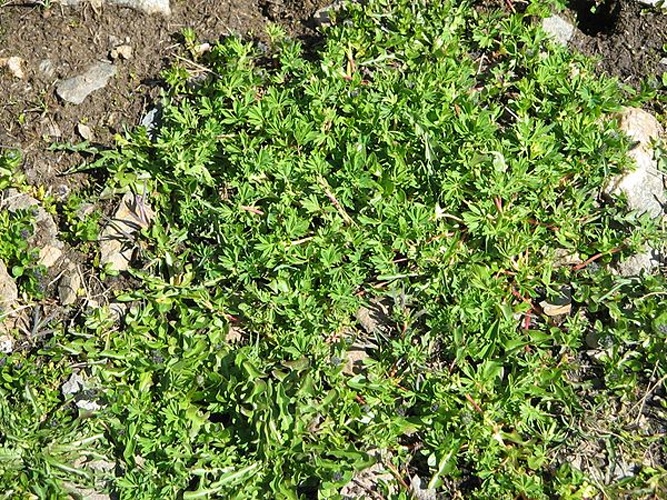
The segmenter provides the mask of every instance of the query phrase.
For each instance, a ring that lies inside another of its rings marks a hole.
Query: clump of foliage
[[[9,150],[1,153],[0,156],[0,189],[4,189],[12,185],[16,180],[16,171],[21,162],[21,156],[18,151]]]
[[[35,296],[40,295],[41,291],[40,279],[42,271],[37,264],[38,250],[31,248],[27,239],[33,234],[34,228],[33,224],[34,214],[29,210],[19,210],[12,212],[6,210],[0,212],[0,250],[0,258],[10,270],[10,274],[15,278],[24,290]]]
[[[100,231],[100,222],[102,219],[102,215],[98,209],[93,205],[86,202],[85,194],[77,193],[72,193],[65,201],[62,205],[62,212],[67,224],[67,229],[66,236],[70,244],[75,245],[79,245],[79,248],[88,248],[92,247],[91,243],[98,240]]]
[[[121,328],[104,309],[59,339],[53,362],[72,357],[85,365],[103,408],[82,420],[62,415],[79,433],[88,432],[118,468],[107,476],[109,488],[124,498],[202,498],[224,496],[239,498],[337,498],[341,487],[371,462],[372,450],[383,449],[397,482],[375,485],[388,498],[408,498],[407,482],[416,473],[437,491],[465,494],[466,498],[584,498],[598,491],[591,478],[569,465],[559,454],[582,435],[576,423],[587,411],[581,396],[590,394],[591,380],[573,380],[588,336],[608,337],[598,365],[605,387],[597,396],[628,395],[651,373],[665,375],[662,320],[646,321],[665,302],[663,278],[621,280],[607,269],[614,260],[630,255],[657,233],[650,222],[626,213],[622,203],[601,203],[599,194],[604,181],[626,166],[627,141],[608,117],[619,109],[619,84],[594,77],[589,62],[550,43],[527,19],[539,9],[512,15],[448,1],[373,0],[347,6],[316,54],[305,54],[302,46],[273,26],[267,46],[228,37],[200,62],[209,68],[209,77],[194,83],[184,65],[169,69],[160,127],[153,141],[143,129],[119,140],[119,150],[104,153],[98,163],[110,171],[112,187],[145,193],[159,213],[139,257],[144,288],[119,298],[132,304]],[[558,295],[564,287],[572,290],[573,312],[559,319],[543,315],[535,304]],[[383,326],[367,333],[357,321],[359,309],[380,303],[388,310]],[[654,483],[664,470],[646,470],[641,478],[623,484],[627,491]],[[365,350],[363,365],[353,373],[344,366],[351,350]],[[564,252],[602,267],[558,263]]]
[[[0,259],[7,267],[11,276],[16,279],[20,288],[31,296],[36,297],[40,296],[42,286],[40,282],[43,270],[37,263],[39,250],[31,247],[28,240],[34,234],[34,212],[30,209],[25,209],[13,211],[5,210],[0,204]],[[4,189],[17,184],[16,171],[21,161],[21,156],[17,152],[11,151],[0,155],[0,190]]]

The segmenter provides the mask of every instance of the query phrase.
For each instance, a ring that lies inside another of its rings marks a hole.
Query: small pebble
[[[23,71],[22,67],[24,60],[19,57],[14,56],[7,58],[0,58],[0,66],[6,67],[12,75],[16,78],[21,79],[25,79],[25,74]]]
[[[133,52],[132,46],[125,44],[116,47],[110,51],[110,57],[115,60],[119,58],[122,59],[127,60],[131,59]]]
[[[48,59],[44,59],[39,62],[38,68],[39,72],[43,74],[45,77],[50,78],[55,75],[55,70],[54,65],[52,60]]]
[[[14,342],[12,338],[8,335],[0,335],[0,352],[3,353],[8,354],[12,352],[13,352],[14,346]]]
[[[110,78],[116,75],[116,69],[110,62],[99,62],[90,66],[85,72],[80,75],[58,82],[56,86],[56,92],[62,100],[75,104],[81,104],[89,94],[106,86]]]
[[[81,137],[85,140],[89,141],[92,140],[93,135],[92,131],[90,127],[82,123],[78,123],[77,127],[77,131]]]

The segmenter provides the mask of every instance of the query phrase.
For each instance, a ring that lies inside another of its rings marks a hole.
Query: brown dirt
[[[585,54],[598,58],[597,68],[599,72],[618,77],[621,81],[634,87],[639,87],[641,81],[653,78],[660,79],[663,72],[667,71],[667,64],[660,62],[667,56],[667,52],[663,48],[667,42],[667,16],[658,10],[643,6],[636,0],[607,0],[598,7],[595,13],[590,12],[595,2],[591,0],[576,0],[570,3],[572,17],[577,20],[578,30],[571,43],[572,47]]]

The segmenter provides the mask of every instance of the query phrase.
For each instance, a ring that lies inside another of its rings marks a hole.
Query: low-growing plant
[[[35,213],[30,209],[25,209],[10,211],[1,206],[2,200],[0,197],[0,259],[8,269],[12,277],[16,279],[20,288],[30,296],[35,297],[41,296],[43,286],[41,282],[44,268],[38,264],[38,258],[39,250],[30,246],[29,239],[34,234],[34,225]],[[17,185],[21,182],[20,176],[16,173],[21,161],[21,157],[17,152],[12,151],[0,155],[0,191],[9,187]]]
[[[100,229],[100,222],[102,218],[101,212],[93,205],[86,201],[86,198],[77,193],[69,195],[63,206],[61,211],[65,218],[68,228],[66,235],[71,244],[85,245],[98,240]]]
[[[21,154],[16,150],[8,150],[2,152],[0,155],[0,189],[4,189],[19,181],[17,171],[21,163]]]
[[[117,469],[104,477],[119,498],[340,498],[342,489],[382,451],[381,471],[370,486],[389,498],[409,498],[411,479],[417,474],[428,487],[446,495],[473,498],[590,498],[601,490],[591,475],[562,458],[585,437],[580,422],[592,393],[602,398],[628,398],[646,376],[662,377],[665,332],[658,311],[665,305],[664,278],[623,279],[608,269],[661,235],[647,219],[627,215],[623,202],[603,202],[599,193],[608,178],[628,167],[628,142],[610,116],[620,109],[618,81],[595,78],[589,61],[551,43],[528,19],[539,7],[513,15],[448,1],[373,0],[346,5],[317,52],[305,54],[302,45],[272,26],[266,46],[228,37],[200,61],[208,66],[208,78],[194,82],[180,64],[167,71],[160,128],[153,141],[142,128],[118,141],[118,150],[103,152],[95,162],[111,174],[107,190],[135,189],[154,205],[158,218],[144,234],[147,246],[133,274],[142,279],[142,288],[116,298],[130,307],[121,324],[100,311],[58,339],[54,359],[75,359],[97,385],[101,408],[78,426],[97,437],[95,451],[113,455]],[[595,369],[606,385],[595,393],[588,373],[575,378],[588,349],[600,351]],[[569,294],[571,311],[547,316],[539,303]],[[655,494],[663,468],[643,469],[642,485]],[[359,318],[379,304],[387,311],[378,325]],[[576,265],[565,262],[562,255],[579,256]]]
[[[30,295],[36,297],[41,296],[42,289],[41,280],[44,269],[38,263],[38,250],[31,247],[27,240],[34,232],[34,213],[28,209],[13,211],[4,210],[0,212],[0,258],[8,268],[12,276],[16,279],[19,286]]]

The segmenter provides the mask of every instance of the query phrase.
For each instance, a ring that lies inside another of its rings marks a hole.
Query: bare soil
[[[577,22],[578,30],[571,43],[571,47],[598,60],[597,66],[598,72],[618,77],[624,83],[637,87],[644,81],[654,78],[660,79],[662,73],[667,71],[667,52],[664,47],[667,43],[667,16],[659,10],[643,6],[637,0],[605,0],[591,13],[594,4],[593,0],[575,0],[570,3],[571,15]]]

